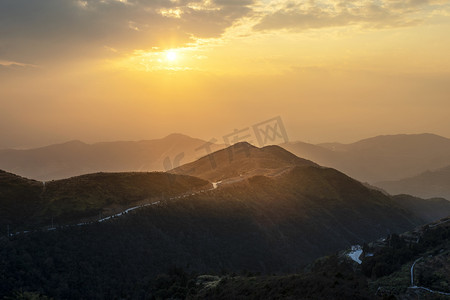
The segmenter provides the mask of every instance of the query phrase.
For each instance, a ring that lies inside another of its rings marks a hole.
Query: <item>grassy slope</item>
[[[12,229],[30,229],[26,226],[48,224],[53,216],[55,223],[65,223],[96,215],[104,209],[113,206],[128,206],[141,200],[169,197],[205,187],[210,183],[194,177],[161,173],[99,173],[80,176],[67,179],[48,182],[44,187],[41,182],[25,179],[9,173],[1,172],[0,189],[1,220],[0,225],[4,227],[9,224]]]

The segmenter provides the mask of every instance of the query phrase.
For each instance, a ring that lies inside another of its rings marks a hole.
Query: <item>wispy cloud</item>
[[[23,68],[38,68],[38,66],[36,65],[24,63],[13,61],[0,60],[0,66],[7,67],[18,68],[16,67]]]
[[[415,0],[353,0],[349,1],[337,0],[310,0],[308,1],[281,1],[269,11],[265,13],[254,27],[255,31],[287,29],[300,31],[310,29],[348,26],[353,25],[358,25],[363,27],[380,28],[399,27],[410,26],[421,23],[431,11],[443,5],[449,3],[449,1]]]

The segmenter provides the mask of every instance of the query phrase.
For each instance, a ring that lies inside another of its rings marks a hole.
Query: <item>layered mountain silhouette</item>
[[[110,142],[91,144],[75,141],[40,148],[25,150],[16,150],[10,149],[0,150],[0,169],[29,178],[44,181],[66,178],[89,173],[104,172],[166,171],[194,161],[210,152],[225,148],[224,145],[210,144],[202,140],[179,134],[172,134],[162,139],[132,142]],[[412,135],[400,135],[380,136],[359,141],[351,144],[327,143],[315,145],[302,142],[283,143],[282,147],[296,155],[324,166],[335,168],[361,181],[373,184],[383,181],[393,181],[402,180],[430,170],[436,170],[450,165],[450,139],[431,134],[414,134]],[[234,159],[230,157],[224,159]]]
[[[450,139],[432,134],[416,134],[408,135],[402,134],[400,135],[393,135],[379,136],[359,141],[351,144],[329,143],[314,145],[301,142],[295,142],[283,144],[282,147],[301,157],[312,160],[321,165],[335,168],[361,181],[368,182],[372,184],[382,181],[387,181],[398,180],[417,175],[428,170],[433,170],[450,165]]]
[[[64,227],[54,230],[15,235],[9,239],[0,238],[4,250],[2,255],[13,256],[31,272],[14,272],[14,266],[3,266],[2,273],[8,272],[8,284],[14,286],[19,279],[23,282],[42,283],[47,287],[62,287],[49,292],[57,298],[76,298],[79,285],[93,298],[98,291],[103,295],[118,295],[123,290],[139,293],[150,277],[167,271],[170,266],[182,267],[190,272],[209,273],[249,271],[267,273],[279,272],[284,273],[297,271],[317,258],[354,245],[374,240],[395,232],[403,232],[450,214],[450,202],[424,200],[408,196],[392,197],[369,187],[334,169],[321,166],[297,156],[277,146],[258,148],[245,143],[239,143],[177,168],[168,173],[100,173],[80,176],[46,183],[25,179],[5,172],[1,173],[0,197],[2,228],[15,221],[22,229],[31,223],[48,222],[50,217],[69,222],[112,208],[123,209],[147,199],[159,200],[154,204],[119,217],[88,225]],[[7,249],[17,249],[13,253]]]
[[[450,200],[450,166],[433,171],[427,171],[418,175],[400,180],[394,181],[383,181],[375,184],[392,194],[409,194],[424,198],[443,197]]]
[[[46,221],[51,217],[60,222],[80,219],[110,210],[117,210],[151,198],[163,199],[211,186],[210,182],[237,193],[236,197],[246,201],[248,196],[251,199],[269,187],[274,187],[264,193],[261,198],[277,198],[279,203],[286,199],[296,199],[298,207],[299,202],[312,204],[315,212],[319,208],[327,210],[326,215],[331,215],[334,219],[340,208],[348,212],[354,212],[354,228],[345,228],[349,233],[359,229],[361,224],[369,220],[368,224],[381,220],[375,232],[380,232],[399,229],[404,230],[407,226],[435,220],[450,213],[450,202],[443,200],[425,200],[405,195],[401,197],[392,197],[359,182],[336,170],[322,167],[311,161],[300,158],[278,146],[268,146],[259,148],[243,142],[215,152],[190,163],[174,169],[167,173],[98,173],[43,183],[5,172],[1,172],[0,204],[5,215],[3,224],[24,224],[25,220]],[[318,228],[323,225],[325,221],[316,223]],[[303,207],[302,213],[307,212],[309,207]],[[20,214],[14,217],[7,216],[10,211],[11,215]],[[364,211],[358,211],[364,207]]]
[[[92,144],[87,144],[80,141],[74,141],[40,148],[25,150],[16,150],[10,149],[0,150],[0,169],[29,178],[44,181],[67,178],[74,176],[97,172],[165,171],[194,160],[206,154],[206,150],[214,151],[223,148],[223,146],[208,143],[202,140],[193,138],[180,134],[172,134],[162,139],[131,142],[107,142]]]

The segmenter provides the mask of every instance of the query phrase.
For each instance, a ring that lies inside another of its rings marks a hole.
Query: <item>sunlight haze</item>
[[[243,128],[276,116],[281,116],[291,139],[316,143],[333,141],[352,142],[362,138],[383,134],[430,132],[450,137],[448,122],[450,83],[450,1],[441,0],[417,1],[349,1],[329,0],[313,1],[193,0],[153,1],[131,0],[77,0],[0,0],[0,148],[31,147],[77,139],[89,142],[120,140],[138,140],[162,137],[176,131],[207,140],[226,134],[236,128]]]

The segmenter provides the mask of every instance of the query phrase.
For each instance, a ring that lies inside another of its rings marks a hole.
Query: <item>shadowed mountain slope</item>
[[[176,266],[190,272],[217,274],[224,272],[260,272],[264,274],[297,272],[318,257],[381,237],[393,232],[403,232],[425,222],[414,214],[405,210],[382,193],[368,189],[360,183],[335,170],[309,166],[297,167],[281,175],[274,177],[257,176],[181,199],[164,201],[103,223],[16,236],[9,241],[1,240],[3,254],[26,266],[27,273],[18,272],[12,263],[0,264],[2,274],[8,274],[4,281],[9,286],[17,286],[17,282],[26,282],[33,292],[40,286],[45,286],[43,292],[59,298],[75,299],[81,295],[113,297],[127,290],[133,299],[146,292],[141,290],[147,284],[149,279]]]
[[[10,225],[12,231],[16,225],[25,224],[33,219],[35,214],[45,206],[45,202],[41,197],[43,190],[43,184],[37,181],[31,180],[0,170],[0,220],[1,232],[6,233],[7,227],[5,226]]]
[[[208,182],[201,179],[188,176],[163,173],[100,173],[84,175],[61,180],[47,182],[45,185],[41,182],[26,179],[0,170],[0,225],[2,229],[9,225],[11,229],[29,229],[34,226],[41,225],[50,225],[53,218],[55,225],[70,222],[77,222],[84,218],[98,217],[99,213],[115,212],[141,201],[159,200],[210,186]]]

